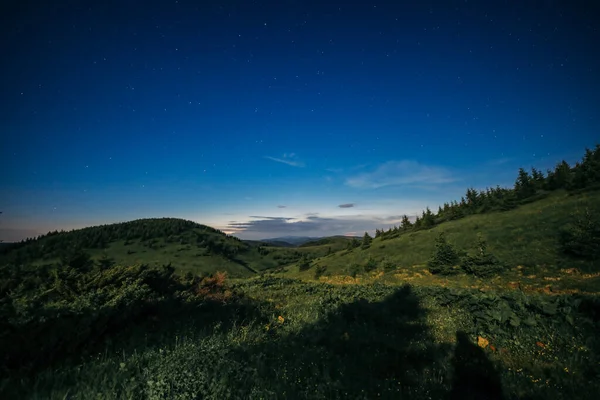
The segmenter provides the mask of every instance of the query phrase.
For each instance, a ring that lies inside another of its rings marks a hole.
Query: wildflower
[[[281,324],[283,324],[285,320],[284,317],[280,316],[278,316],[278,322]]]
[[[480,336],[478,336],[478,346],[482,348],[486,348],[489,344],[489,341],[486,339]]]

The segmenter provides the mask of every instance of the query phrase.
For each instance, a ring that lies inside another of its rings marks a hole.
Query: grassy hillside
[[[39,238],[3,247],[0,256],[0,265],[16,264],[25,265],[41,265],[62,263],[82,252],[91,256],[91,263],[97,263],[104,259],[118,265],[129,265],[144,264],[152,266],[172,265],[178,273],[211,274],[217,271],[225,272],[232,277],[245,278],[266,270],[284,266],[304,258],[313,259],[344,248],[344,239],[334,238],[329,242],[317,243],[313,246],[306,245],[301,248],[281,247],[275,244],[252,241],[243,241],[207,226],[184,220],[169,218],[161,219],[145,219],[117,224],[106,225],[65,232],[54,232]]]
[[[560,231],[588,212],[596,216],[600,215],[600,191],[594,191],[571,195],[563,191],[556,191],[544,199],[507,211],[473,215],[454,221],[445,222],[430,229],[404,233],[393,239],[375,238],[368,248],[357,247],[350,250],[341,250],[313,261],[310,268],[300,272],[297,266],[288,268],[286,274],[292,277],[312,279],[319,267],[325,280],[332,276],[352,276],[364,280],[376,275],[386,274],[385,278],[426,282],[455,280],[461,285],[467,284],[472,285],[476,280],[460,275],[456,277],[432,277],[428,271],[427,264],[435,250],[435,239],[443,231],[449,241],[457,250],[472,254],[477,253],[478,233],[487,241],[487,251],[495,256],[503,267],[500,273],[503,285],[508,287],[518,281],[524,286],[531,283],[543,287],[550,283],[556,288],[561,288],[568,279],[540,282],[538,278],[529,282],[527,277],[541,275],[553,279],[564,275],[561,271],[576,269],[583,273],[600,272],[600,261],[579,259],[564,253],[559,246]],[[595,285],[599,282],[595,278],[584,282],[577,280],[576,286],[581,289]]]

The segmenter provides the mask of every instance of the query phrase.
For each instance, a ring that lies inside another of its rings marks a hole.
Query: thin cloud
[[[304,167],[305,165],[302,161],[298,160],[298,159],[295,153],[284,153],[282,157],[279,157],[265,156],[265,158],[270,160],[288,165],[296,167]]]
[[[488,163],[488,165],[492,166],[496,166],[503,165],[512,161],[514,159],[506,157],[505,158],[501,158],[490,160]]]
[[[359,174],[346,180],[346,185],[356,188],[365,189],[375,189],[388,186],[417,185],[437,185],[449,183],[456,181],[456,178],[452,177],[449,171],[443,168],[434,166],[429,166],[413,161],[403,160],[405,161],[389,161],[377,167],[374,171]]]
[[[257,219],[262,220],[271,220],[286,221],[293,220],[296,218],[284,217],[278,217],[260,216],[249,216],[249,218]]]
[[[300,220],[299,219],[276,217],[265,217],[244,222],[230,222],[223,230],[231,233],[243,238],[252,239],[257,239],[265,237],[273,237],[290,235],[295,236],[308,236],[313,237],[328,236],[346,234],[349,232],[373,232],[377,228],[381,229],[389,225],[391,221],[386,218],[359,215],[355,216],[321,217],[315,215],[311,215]]]
[[[277,208],[282,209],[287,207],[288,206],[282,205],[278,205]]]
[[[340,208],[351,208],[355,207],[355,204],[353,203],[344,203],[346,204],[341,204],[337,206]]]

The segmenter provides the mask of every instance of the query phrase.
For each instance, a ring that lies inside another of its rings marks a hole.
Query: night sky
[[[360,234],[397,223],[402,214],[415,215],[428,206],[435,210],[445,201],[459,199],[467,187],[512,186],[519,167],[551,168],[563,158],[572,164],[600,140],[600,15],[595,1],[384,1],[341,2],[289,0],[269,1],[3,1],[0,10],[0,135],[0,239],[11,241],[45,232],[150,217],[180,217],[210,225],[246,239],[294,235]]]

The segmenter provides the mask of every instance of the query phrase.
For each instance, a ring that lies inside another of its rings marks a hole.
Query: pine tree
[[[366,249],[371,246],[372,238],[368,233],[369,232],[365,232],[365,233],[362,240],[362,246],[361,244],[362,249]]]
[[[434,216],[428,206],[427,206],[425,211],[423,211],[422,216],[422,222],[421,226],[424,228],[430,228],[434,226],[435,224]]]
[[[519,170],[517,179],[515,183],[514,188],[515,194],[518,200],[525,199],[534,195],[535,193],[535,185],[532,179],[527,172],[521,167]]]
[[[402,218],[401,223],[401,227],[403,231],[405,231],[409,230],[412,226],[412,224],[409,219],[407,215],[403,215]]]
[[[416,229],[420,229],[422,225],[422,221],[420,217],[418,216],[416,216],[415,221],[413,225],[413,229],[418,230]]]
[[[466,207],[472,210],[478,206],[478,191],[472,188],[468,188],[466,194]]]
[[[542,172],[537,169],[533,166],[532,169],[531,175],[534,186],[536,190],[542,189],[544,186],[545,178]]]

